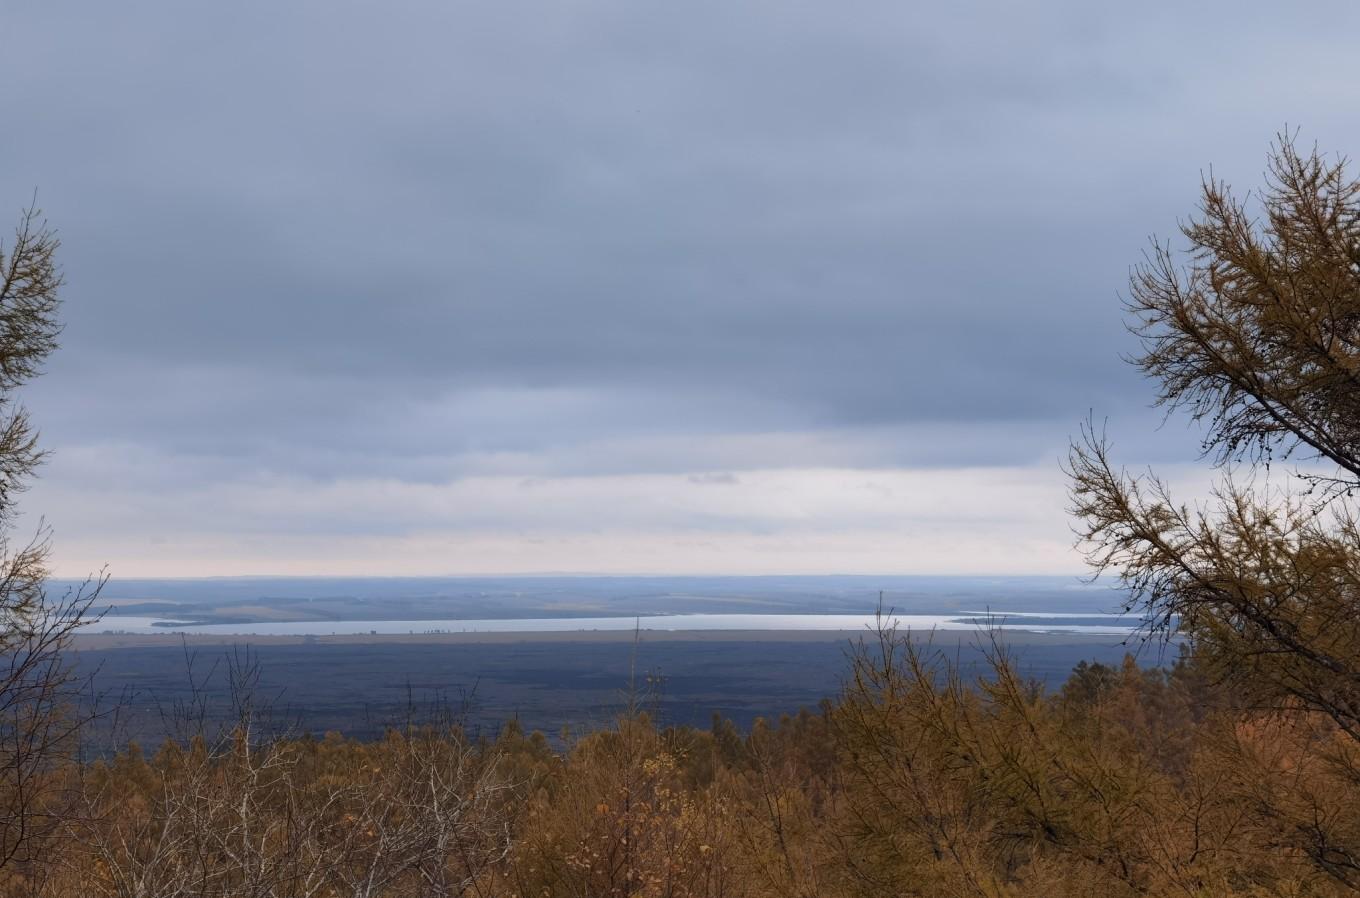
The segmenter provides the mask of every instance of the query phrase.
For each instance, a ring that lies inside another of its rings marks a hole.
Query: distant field
[[[274,704],[283,719],[300,729],[320,733],[333,729],[365,739],[380,735],[386,725],[405,720],[410,702],[427,711],[434,704],[468,705],[470,725],[487,733],[516,717],[525,728],[556,734],[566,725],[578,731],[604,725],[621,709],[632,666],[641,682],[650,673],[659,677],[652,707],[664,722],[706,727],[716,712],[747,728],[756,717],[777,717],[835,695],[847,670],[846,653],[857,633],[751,633],[647,634],[635,651],[629,634],[466,634],[406,637],[269,638],[250,641],[262,669],[258,695]],[[164,731],[161,712],[190,693],[185,650],[194,657],[197,678],[209,676],[207,694],[215,714],[226,706],[225,656],[234,650],[228,639],[195,638],[186,644],[171,636],[88,636],[77,639],[76,665],[106,694],[128,696],[122,734],[154,744]],[[1108,639],[1017,634],[1010,641],[1028,674],[1055,687],[1080,659],[1118,662],[1127,649]],[[973,638],[954,633],[939,644],[969,672],[979,673],[982,656]]]

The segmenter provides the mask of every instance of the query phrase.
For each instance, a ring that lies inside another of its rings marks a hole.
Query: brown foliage
[[[1355,836],[1360,791],[1343,770],[1358,763],[1353,742],[1323,714],[1302,710],[1244,714],[1206,685],[1190,657],[1167,669],[1085,665],[1054,695],[1023,679],[998,645],[989,677],[966,683],[929,641],[886,630],[852,654],[850,678],[838,702],[737,735],[720,722],[710,731],[660,729],[638,713],[559,748],[510,726],[497,740],[469,741],[456,727],[408,729],[369,744],[329,737],[253,739],[250,721],[241,721],[217,738],[167,744],[150,759],[135,750],[67,773],[84,798],[70,841],[41,879],[8,893],[59,896],[497,896],[501,898],[667,898],[929,896],[1340,895],[1350,892],[1346,847]]]
[[[1258,217],[1219,180],[1205,182],[1199,217],[1182,228],[1190,247],[1183,267],[1169,248],[1159,246],[1133,277],[1129,309],[1144,351],[1137,361],[1160,385],[1160,402],[1185,409],[1206,425],[1205,450],[1221,465],[1302,454],[1313,466],[1297,473],[1305,489],[1252,489],[1230,475],[1208,505],[1192,508],[1175,502],[1167,485],[1154,476],[1134,477],[1115,466],[1105,439],[1089,428],[1070,456],[1073,502],[1092,565],[1116,573],[1155,632],[1178,631],[1194,643],[1197,659],[1210,677],[1227,685],[1244,721],[1228,728],[1219,750],[1234,760],[1231,772],[1251,771],[1253,778],[1227,781],[1266,832],[1261,851],[1304,853],[1316,870],[1348,889],[1360,889],[1360,839],[1351,808],[1359,783],[1354,754],[1360,746],[1360,526],[1352,499],[1360,481],[1360,185],[1346,174],[1346,163],[1299,152],[1287,137],[1272,151]]]

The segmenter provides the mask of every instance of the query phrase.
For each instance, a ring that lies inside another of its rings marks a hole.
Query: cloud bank
[[[28,398],[55,458],[25,504],[57,527],[59,569],[69,575],[106,561],[125,576],[287,572],[422,573],[570,570],[649,572],[1076,571],[1057,466],[1068,436],[1090,409],[1111,417],[1129,459],[1177,465],[1194,459],[1195,435],[1145,409],[1150,392],[1118,358],[1128,351],[1117,296],[1149,233],[1173,234],[1207,165],[1244,187],[1256,185],[1269,138],[1288,122],[1328,149],[1360,146],[1352,99],[1360,12],[1351,2],[1311,3],[1308,15],[1261,3],[1140,4],[966,2],[936,9],[893,3],[386,3],[101,4],[52,1],[0,13],[0,74],[9,87],[0,157],[0,200],[17,209],[33,192],[62,233],[67,274],[65,346]]]

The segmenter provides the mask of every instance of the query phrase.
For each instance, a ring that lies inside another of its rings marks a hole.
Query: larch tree
[[[73,713],[75,683],[62,654],[102,584],[102,578],[54,597],[46,591],[51,532],[42,524],[26,539],[16,539],[17,500],[45,456],[27,412],[16,396],[19,389],[40,373],[44,362],[55,349],[61,328],[57,315],[62,276],[55,257],[60,241],[32,207],[22,214],[11,241],[0,243],[0,868],[6,879],[28,868],[63,822],[56,767],[72,752],[80,716]]]
[[[1155,633],[1179,633],[1193,645],[1198,661],[1252,712],[1286,722],[1317,762],[1291,759],[1287,771],[1317,770],[1318,801],[1298,802],[1298,788],[1280,790],[1290,800],[1261,798],[1262,819],[1275,821],[1279,840],[1307,853],[1321,870],[1350,888],[1360,889],[1360,828],[1353,813],[1331,814],[1324,805],[1338,795],[1360,796],[1360,529],[1355,498],[1360,485],[1360,183],[1347,173],[1347,161],[1300,150],[1287,134],[1271,148],[1264,190],[1242,197],[1212,176],[1204,182],[1198,214],[1181,228],[1186,249],[1157,242],[1132,277],[1126,305],[1131,329],[1142,341],[1135,363],[1158,385],[1158,404],[1186,412],[1204,427],[1203,452],[1225,474],[1208,502],[1185,504],[1155,474],[1133,475],[1116,466],[1103,435],[1088,427],[1069,455],[1072,505],[1091,565],[1115,575],[1128,590],[1128,609],[1142,612]],[[1290,468],[1286,487],[1257,474],[1272,466]]]

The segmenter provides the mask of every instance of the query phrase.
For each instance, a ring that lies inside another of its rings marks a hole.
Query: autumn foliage
[[[1355,890],[1348,863],[1360,841],[1359,754],[1353,740],[1323,715],[1305,709],[1247,712],[1188,655],[1165,667],[1081,665],[1061,690],[1050,694],[1022,677],[998,645],[989,677],[965,683],[930,641],[886,629],[851,652],[848,683],[837,701],[739,733],[722,719],[706,730],[658,727],[643,713],[622,715],[612,727],[561,743],[508,726],[496,738],[470,739],[455,725],[410,727],[376,741],[258,737],[245,717],[213,739],[168,742],[150,756],[138,750],[60,771],[63,832],[47,834],[34,862],[7,866],[7,894],[51,896],[503,896],[717,898],[722,896],[1339,895]]]

